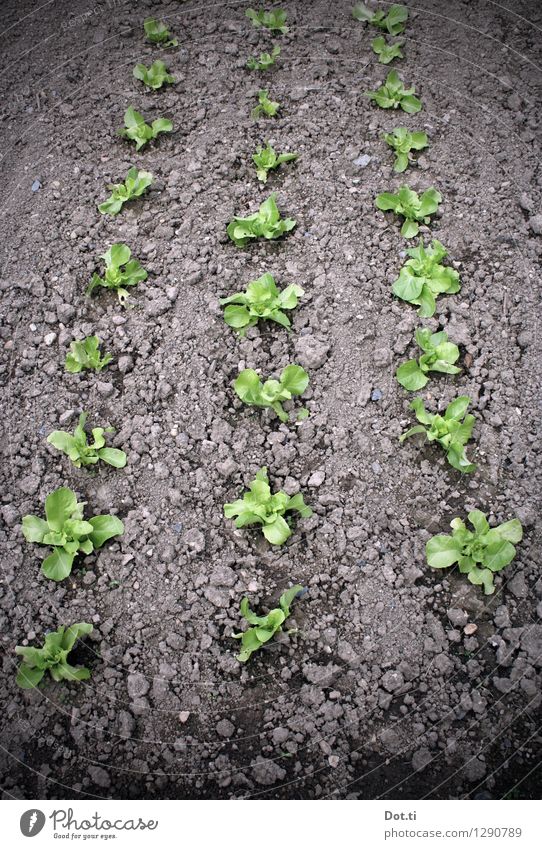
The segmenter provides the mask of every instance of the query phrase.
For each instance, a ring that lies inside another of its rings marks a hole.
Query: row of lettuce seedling
[[[108,514],[84,519],[84,505],[70,488],[62,487],[45,498],[45,518],[24,516],[21,527],[26,540],[53,548],[42,564],[43,575],[56,582],[69,577],[76,555],[88,555],[124,531],[119,518]],[[517,518],[492,528],[481,510],[468,513],[472,532],[459,517],[451,521],[452,535],[434,535],[426,544],[427,564],[438,569],[457,564],[472,584],[483,586],[486,594],[494,593],[493,575],[511,562],[523,531]],[[272,492],[265,466],[258,472],[241,499],[224,505],[225,518],[234,519],[237,529],[259,524],[267,542],[280,546],[292,535],[291,513],[307,518],[313,514],[300,492],[291,497],[282,491]],[[420,317],[434,316],[437,296],[460,291],[459,272],[443,264],[448,252],[436,238],[427,247],[421,238],[417,247],[407,249],[407,258],[391,289],[395,296],[418,307]],[[305,291],[294,283],[280,290],[271,274],[266,272],[239,292],[221,299],[225,323],[241,335],[262,320],[290,328],[289,312],[296,308]],[[459,395],[442,414],[428,413],[421,398],[415,398],[410,405],[419,423],[400,436],[401,441],[419,432],[441,447],[450,466],[465,474],[477,469],[464,453],[476,420],[467,411],[471,398]],[[16,652],[24,657],[16,680],[23,687],[35,687],[48,669],[54,680],[88,678],[88,669],[71,667],[67,658],[77,638],[93,630],[89,623],[79,623],[47,634],[42,649],[17,645]],[[284,367],[279,377],[262,381],[255,369],[243,369],[232,386],[243,403],[272,410],[284,424],[292,419],[282,405],[305,392],[310,378],[304,368],[294,363]],[[459,348],[441,331],[434,333],[422,326],[414,333],[421,355],[398,366],[395,379],[409,392],[425,388],[432,372],[458,374]],[[94,427],[90,437],[85,428],[87,414],[83,411],[73,434],[55,430],[46,441],[67,455],[76,468],[91,467],[101,461],[118,469],[128,461],[124,451],[106,446],[106,436],[113,428]],[[402,221],[401,234],[408,239],[418,235],[420,224],[429,225],[443,198],[433,186],[419,195],[405,184],[398,191],[378,194],[374,202],[379,210],[394,212]],[[124,243],[114,243],[103,255],[104,271],[93,275],[85,293],[90,296],[101,287],[115,292],[122,307],[128,303],[128,289],[147,279],[147,272]],[[259,239],[276,240],[296,228],[296,219],[281,217],[274,192],[250,216],[235,216],[226,229],[235,246],[243,248]],[[304,589],[297,584],[282,595],[278,607],[261,617],[252,612],[245,597],[240,610],[250,627],[233,637],[242,640],[238,658],[242,663],[280,631],[293,601]],[[405,88],[396,70],[391,70],[382,86],[365,94],[379,107],[415,114],[423,109],[414,87]],[[154,179],[150,173],[131,166],[123,183],[110,185],[111,196],[97,206],[101,214],[117,215],[126,203],[143,195]],[[170,119],[157,118],[150,124],[130,105],[118,134],[135,144],[136,151],[174,127]],[[72,341],[65,363],[66,372],[75,373],[90,369],[100,372],[112,360],[111,354],[101,354],[98,336]],[[414,162],[413,153],[428,148],[427,134],[397,127],[382,137],[395,152],[394,172],[403,173]],[[404,31],[409,11],[399,4],[374,12],[357,3],[352,15],[396,37]],[[298,153],[277,153],[269,143],[257,148],[252,158],[258,180],[265,184],[271,171],[298,158]],[[176,83],[162,59],[148,66],[136,64],[133,76],[151,90]],[[248,9],[246,14],[256,28],[283,35],[289,32],[283,9],[269,11]],[[148,41],[168,48],[179,43],[164,24],[151,17],[143,23]],[[372,47],[383,65],[403,57],[402,42],[389,43],[385,35],[372,40]],[[256,120],[277,115],[281,105],[269,98],[269,89],[261,89],[252,116]],[[275,64],[281,52],[278,46],[246,61],[248,69],[264,73]],[[307,408],[298,409],[295,422],[308,417]]]

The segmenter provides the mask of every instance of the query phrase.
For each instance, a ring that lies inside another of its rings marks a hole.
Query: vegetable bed
[[[370,798],[529,797],[536,792],[542,655],[542,583],[540,579],[540,287],[542,174],[540,170],[541,16],[536,1],[522,0],[509,10],[488,0],[363,4],[289,1],[248,11],[249,3],[75,0],[44,5],[6,0],[3,10],[2,194],[2,402],[3,406],[1,639],[3,651],[0,743],[4,794],[17,798]]]

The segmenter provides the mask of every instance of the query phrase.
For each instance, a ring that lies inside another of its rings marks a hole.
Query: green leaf
[[[428,383],[428,379],[419,366],[416,360],[410,360],[399,367],[396,371],[396,377],[398,381],[403,387],[409,391],[416,391],[422,388]]]
[[[62,580],[70,575],[75,555],[74,553],[69,553],[61,548],[55,548],[53,552],[48,557],[43,560],[41,570],[45,577],[57,582]]]
[[[412,238],[416,236],[419,231],[419,227],[417,221],[406,219],[405,220],[401,228],[401,235],[405,238]]]
[[[461,554],[461,547],[453,537],[448,535],[436,535],[426,542],[426,555],[428,564],[433,568],[439,569],[448,567],[457,562]]]
[[[28,542],[41,543],[45,534],[49,533],[49,526],[44,520],[32,515],[25,515],[22,520],[22,529],[24,537]]]
[[[475,530],[478,535],[484,535],[489,531],[490,527],[486,517],[480,510],[476,510],[469,512],[468,517]]]
[[[77,510],[78,506],[75,493],[70,489],[66,487],[62,487],[47,496],[45,503],[45,511],[49,528],[54,531],[61,531],[66,520],[70,518]]]
[[[494,592],[493,576],[491,571],[487,569],[481,569],[473,566],[468,573],[468,580],[475,585],[483,585],[485,594],[488,595]]]
[[[516,553],[516,549],[511,543],[506,540],[502,540],[489,544],[483,552],[482,564],[493,572],[502,570],[506,566],[514,559]]]
[[[293,395],[301,395],[305,390],[309,383],[309,377],[306,371],[300,366],[294,364],[284,368],[281,374],[280,383]]]
[[[498,526],[497,530],[501,538],[512,543],[518,543],[522,540],[523,534],[523,529],[521,523],[518,519],[513,519]]]
[[[89,521],[93,528],[93,532],[89,535],[95,549],[101,548],[106,541],[115,536],[120,535],[124,532],[124,527],[122,522],[118,517],[110,515],[100,515],[90,519]]]
[[[127,461],[127,457],[124,451],[118,449],[105,447],[106,448],[99,449],[98,454],[99,458],[109,465],[115,468],[125,468]]]
[[[23,689],[30,689],[36,687],[42,679],[45,673],[45,669],[33,668],[23,663],[18,669],[16,680],[17,685]]]
[[[63,649],[69,652],[73,647],[76,641],[81,637],[90,634],[94,628],[91,624],[82,622],[84,623],[77,623],[70,626],[63,632],[61,644]]]

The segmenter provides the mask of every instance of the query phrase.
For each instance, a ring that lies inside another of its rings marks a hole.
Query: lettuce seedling
[[[493,573],[500,571],[514,559],[516,550],[513,544],[522,541],[523,531],[521,522],[516,518],[491,529],[485,514],[478,510],[468,513],[468,518],[475,531],[470,531],[459,517],[454,519],[450,524],[453,530],[451,535],[436,535],[426,542],[427,563],[434,569],[442,569],[458,563],[460,572],[467,575],[469,581],[475,585],[483,585],[485,595],[494,593]]]
[[[275,65],[277,59],[281,51],[279,46],[274,46],[271,53],[267,52],[261,53],[259,58],[251,56],[248,59],[246,64],[248,69],[253,70],[264,71]]]
[[[113,358],[111,354],[106,353],[102,358],[99,349],[100,341],[97,336],[90,336],[82,340],[76,340],[71,342],[70,347],[65,359],[65,370],[70,373],[79,373],[84,370],[94,370],[99,373]]]
[[[38,649],[30,646],[16,646],[15,653],[22,657],[22,662],[18,670],[16,682],[20,688],[27,689],[36,688],[48,671],[54,681],[58,682],[62,680],[74,681],[87,680],[90,676],[90,671],[84,667],[73,667],[68,662],[68,656],[78,639],[91,633],[93,629],[92,624],[83,622],[74,624],[68,627],[62,625],[55,631],[48,632],[45,636],[43,647]]]
[[[406,261],[392,287],[393,294],[405,301],[419,306],[418,314],[422,317],[430,317],[434,314],[436,307],[436,297],[441,293],[452,294],[460,291],[460,281],[458,272],[452,268],[442,265],[440,261],[449,254],[439,240],[432,240],[430,247],[425,248],[422,239],[417,247],[406,250],[410,258]]]
[[[256,371],[252,369],[246,369],[241,372],[234,383],[234,389],[238,396],[245,404],[268,408],[272,408],[282,422],[287,422],[290,418],[282,406],[282,402],[290,399],[294,396],[303,394],[309,383],[309,377],[306,371],[300,366],[293,364],[284,368],[278,380],[270,379],[262,383]]]
[[[118,214],[125,203],[134,198],[141,196],[152,182],[152,175],[148,172],[144,171],[140,171],[135,167],[131,167],[127,173],[124,184],[109,184],[108,188],[112,193],[110,197],[104,202],[98,205],[98,209],[100,213],[114,215]]]
[[[148,273],[141,265],[138,260],[131,259],[131,249],[123,243],[115,243],[101,257],[105,262],[106,270],[103,278],[94,272],[90,283],[86,290],[86,295],[90,296],[98,286],[116,291],[120,305],[124,306],[129,296],[126,287],[134,286],[147,279]]]
[[[282,631],[282,625],[290,615],[290,608],[293,601],[303,589],[302,585],[295,585],[282,594],[279,601],[279,607],[271,610],[265,617],[258,616],[250,610],[247,596],[243,598],[240,607],[241,614],[252,627],[243,632],[231,634],[234,639],[241,639],[241,648],[237,658],[240,662],[247,662],[253,652],[258,650],[278,632]]]
[[[165,132],[171,132],[173,129],[173,124],[169,119],[161,118],[155,119],[151,125],[145,123],[144,117],[131,106],[126,111],[124,117],[125,127],[118,130],[119,135],[135,142],[136,146],[136,151],[138,151],[151,140],[156,139],[159,134]]]
[[[371,45],[374,52],[379,58],[379,62],[383,64],[389,64],[396,58],[404,58],[401,48],[404,44],[404,41],[388,44],[384,36],[380,36],[372,40]]]
[[[268,90],[260,90],[258,94],[258,105],[252,109],[251,116],[253,119],[257,119],[263,115],[270,117],[276,116],[280,108],[280,103],[275,101],[271,101],[268,96]]]
[[[86,502],[78,503],[75,493],[67,487],[62,487],[47,496],[45,503],[46,520],[32,515],[24,516],[22,522],[23,535],[27,541],[53,547],[53,552],[42,561],[42,573],[48,578],[55,581],[61,581],[70,574],[75,557],[80,552],[87,555],[100,548],[109,539],[124,532],[123,524],[118,517],[110,515],[100,515],[92,518],[87,521],[83,519],[83,509]]]
[[[470,473],[476,469],[476,465],[470,462],[466,456],[464,447],[471,437],[475,420],[473,415],[465,415],[471,399],[467,396],[459,396],[447,406],[444,416],[428,413],[425,409],[423,402],[420,398],[415,398],[409,406],[415,412],[417,420],[422,423],[411,428],[400,437],[401,442],[415,434],[424,433],[430,442],[435,441],[445,450],[448,463],[462,473]]]
[[[95,465],[100,460],[116,468],[122,468],[126,465],[127,459],[125,452],[118,449],[106,447],[104,433],[115,433],[114,428],[110,427],[106,428],[97,427],[92,429],[92,441],[89,445],[85,425],[88,415],[84,411],[80,415],[78,425],[75,429],[73,435],[63,431],[54,431],[47,438],[47,442],[67,455],[77,469],[83,466]]]
[[[277,168],[283,163],[297,160],[299,155],[296,153],[285,153],[277,155],[272,146],[267,142],[265,148],[258,147],[252,158],[256,166],[258,179],[263,183],[267,183],[268,172]]]
[[[400,108],[409,114],[413,114],[419,112],[422,107],[421,101],[414,95],[415,87],[405,89],[396,70],[392,69],[389,73],[384,84],[380,86],[377,90],[365,92],[365,95],[375,102],[380,107],[384,109],[396,109]]]
[[[410,132],[404,127],[398,127],[391,133],[384,134],[383,139],[396,151],[396,157],[394,165],[394,171],[398,173],[404,172],[412,160],[410,153],[411,150],[422,150],[428,146],[428,140],[427,135],[423,132]]]
[[[401,235],[405,238],[413,238],[419,233],[419,221],[429,225],[431,215],[435,214],[442,199],[440,194],[435,188],[429,188],[420,196],[404,184],[396,193],[384,192],[376,196],[375,203],[378,209],[385,211],[392,210],[404,219],[401,229]]]
[[[246,10],[245,14],[251,21],[255,28],[264,28],[272,32],[275,31],[285,35],[290,29],[286,25],[287,13],[281,9],[272,10],[268,12],[262,9],[257,12],[251,8]]]
[[[456,345],[448,341],[448,336],[444,331],[433,333],[427,328],[418,328],[415,333],[415,340],[424,353],[418,360],[412,359],[402,364],[396,371],[396,377],[399,383],[406,389],[410,391],[416,391],[426,386],[429,379],[427,373],[432,371],[450,374],[457,374],[461,370],[453,364],[459,359],[459,350]]]
[[[269,198],[260,205],[258,212],[244,218],[234,217],[227,227],[227,234],[237,247],[245,247],[252,239],[264,238],[270,240],[278,239],[284,234],[293,230],[296,225],[296,220],[288,218],[282,219],[276,203],[276,194],[272,193]]]
[[[298,303],[298,298],[304,294],[304,290],[296,284],[291,284],[280,292],[272,275],[265,272],[260,278],[249,283],[245,291],[219,300],[221,305],[226,305],[224,312],[224,319],[227,324],[237,330],[242,337],[248,328],[257,324],[258,320],[268,320],[273,321],[287,328],[291,326],[289,318],[283,311],[294,309]]]
[[[364,4],[360,2],[355,5],[352,11],[353,17],[362,22],[366,22],[381,29],[385,30],[390,34],[395,36],[403,32],[405,28],[405,23],[408,18],[408,9],[402,5],[396,4],[392,5],[387,12],[382,10],[373,11],[367,8]]]
[[[175,77],[169,73],[166,64],[161,60],[155,60],[148,69],[144,64],[138,64],[133,68],[133,77],[143,82],[145,86],[153,90],[159,89],[165,84],[175,84]]]
[[[148,41],[154,44],[161,44],[164,48],[175,47],[178,45],[178,38],[171,38],[171,34],[165,24],[152,17],[149,17],[144,22],[144,30]]]
[[[236,528],[240,528],[250,525],[259,524],[267,541],[274,545],[281,545],[291,536],[292,531],[288,523],[284,518],[285,513],[294,511],[299,513],[302,518],[309,518],[312,514],[313,510],[304,503],[303,495],[299,493],[291,497],[282,491],[272,494],[268,479],[267,468],[264,467],[257,472],[255,479],[249,485],[249,492],[246,492],[242,499],[224,505],[224,513],[227,519],[237,517],[235,523]]]

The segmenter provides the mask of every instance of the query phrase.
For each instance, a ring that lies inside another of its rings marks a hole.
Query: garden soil
[[[244,14],[247,3],[86,0],[4,0],[1,12],[1,166],[2,414],[1,747],[2,787],[7,798],[530,798],[539,776],[542,639],[540,559],[540,341],[542,8],[535,0],[411,0],[400,74],[424,101],[418,116],[379,110],[364,94],[386,78],[369,43],[379,32],[351,18],[352,0],[284,3],[291,32],[275,39],[255,30]],[[435,185],[444,200],[425,237],[442,240],[462,280],[461,292],[439,298],[436,314],[422,324],[446,331],[461,349],[461,375],[434,377],[420,394],[431,411],[442,410],[456,394],[469,394],[476,423],[468,453],[478,465],[475,474],[463,476],[448,466],[438,448],[416,437],[400,445],[398,436],[413,423],[409,396],[394,379],[396,366],[415,354],[416,309],[390,294],[408,246],[393,215],[375,210],[374,195],[406,183],[420,191]],[[22,539],[21,516],[42,515],[45,495],[63,484],[75,490],[90,515],[113,512],[125,522],[125,535],[78,563],[68,579],[56,585],[39,573],[44,549]],[[425,562],[425,542],[474,507],[487,511],[493,524],[518,516],[525,530],[514,562],[496,577],[496,593],[487,597],[455,570],[433,571]],[[237,530],[222,514],[265,464],[274,489],[303,493],[313,510],[283,547],[270,547],[256,528]],[[40,645],[46,631],[77,621],[93,622],[94,632],[71,656],[92,670],[90,681],[17,689],[15,644]],[[219,302],[268,270],[281,287],[294,282],[305,290],[289,331],[269,323],[250,329],[244,340],[225,324]],[[306,420],[289,425],[236,399],[231,383],[244,366],[275,377],[291,361],[310,373]],[[126,469],[77,470],[45,441],[54,429],[74,430],[80,410],[89,411],[89,424],[115,427],[111,444],[127,450]],[[264,613],[293,582],[304,586],[286,631],[243,665],[236,660],[241,598]],[[85,289],[109,245],[124,241],[150,274],[124,308],[103,288],[87,299]],[[282,213],[298,220],[296,230],[281,241],[237,249],[225,236],[231,216],[251,214],[273,190]],[[152,189],[113,218],[96,208],[133,163],[153,173]],[[403,177],[393,173],[393,155],[381,135],[399,125],[427,132],[431,144]],[[151,119],[167,116],[176,128],[139,152],[116,134],[129,104]],[[66,374],[64,360],[70,341],[96,333],[115,361],[100,373]],[[250,155],[268,138],[279,152],[298,151],[299,160],[271,174],[267,186],[258,184]],[[178,83],[150,94],[132,76],[133,65],[163,57]],[[141,22],[151,14],[167,22],[180,45],[167,51],[146,43]],[[262,75],[245,69],[246,58],[276,43],[282,51],[276,67]],[[282,105],[277,119],[253,121],[249,115],[262,86]]]

